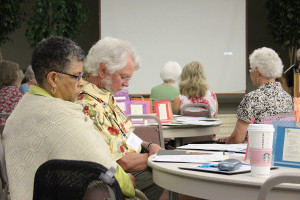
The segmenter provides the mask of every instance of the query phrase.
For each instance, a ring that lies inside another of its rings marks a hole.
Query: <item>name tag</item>
[[[128,134],[130,135],[128,136],[127,137],[126,144],[132,148],[133,150],[138,151],[141,145],[142,141],[142,139],[141,139],[132,132]]]

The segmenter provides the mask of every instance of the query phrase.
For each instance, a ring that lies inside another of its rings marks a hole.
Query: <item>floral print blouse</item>
[[[186,104],[195,103],[202,103],[207,104],[210,108],[211,112],[211,116],[214,116],[216,112],[217,107],[217,103],[215,94],[212,91],[208,90],[207,91],[204,97],[198,98],[190,98],[186,96],[182,95],[179,95],[180,101],[180,107],[181,107]],[[197,107],[190,107],[185,109],[186,111],[195,112],[201,112],[206,110],[205,108]]]
[[[286,92],[282,88],[280,82],[269,82],[262,85],[257,89],[245,95],[240,104],[237,111],[237,118],[246,122],[250,123],[251,118],[255,118],[254,123],[260,123],[262,116],[272,116],[276,115],[280,113],[289,113],[293,112],[293,104],[292,97]]]
[[[125,114],[120,108],[110,92],[104,89],[99,89],[96,85],[86,82],[85,83],[77,100],[77,102],[83,106],[83,112],[91,118],[94,122],[94,126],[104,138],[106,142],[110,148],[112,155],[115,160],[118,160],[124,156],[129,152],[135,152],[132,148],[127,145],[125,141],[125,136],[129,133],[135,129]],[[140,150],[136,153],[140,153],[141,147]]]
[[[1,88],[0,93],[0,113],[11,113],[19,101],[23,96],[23,95],[16,86],[5,86]],[[6,119],[7,118],[0,118],[0,124],[1,124],[5,123]]]

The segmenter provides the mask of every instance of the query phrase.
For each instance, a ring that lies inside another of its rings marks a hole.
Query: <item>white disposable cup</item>
[[[249,142],[250,160],[251,170],[251,174],[252,176],[261,177],[265,177],[270,175],[270,169],[272,157],[273,135],[275,130],[272,124],[249,124],[248,130]]]

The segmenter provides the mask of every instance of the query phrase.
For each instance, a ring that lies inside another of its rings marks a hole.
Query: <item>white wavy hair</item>
[[[256,71],[256,67],[258,68],[262,76],[266,78],[278,78],[282,76],[283,69],[283,65],[281,60],[278,55],[273,49],[265,47],[263,47],[253,51],[249,58],[250,63],[250,67],[252,71]]]
[[[132,45],[127,41],[116,38],[110,37],[105,37],[97,42],[89,51],[84,68],[85,66],[85,71],[94,76],[98,76],[98,70],[101,63],[105,64],[109,72],[112,73],[126,66],[128,57],[132,58],[135,64],[135,70],[138,70],[140,68],[140,64],[139,57],[136,51]]]
[[[160,72],[160,76],[163,81],[166,82],[176,82],[178,79],[182,71],[181,67],[180,66],[177,62],[173,61],[168,61],[163,67]]]

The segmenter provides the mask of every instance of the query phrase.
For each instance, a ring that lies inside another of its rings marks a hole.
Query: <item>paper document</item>
[[[220,119],[214,118],[198,117],[188,117],[178,116],[180,117],[176,117],[175,120],[179,122],[183,122],[196,121],[216,121]]]
[[[300,129],[286,128],[285,131],[285,137],[283,145],[283,153],[282,160],[286,161],[299,162],[300,162],[300,153],[299,142],[297,141],[300,141]]]
[[[201,171],[217,173],[228,174],[228,175],[232,174],[236,174],[250,172],[251,170],[251,166],[249,165],[242,165],[239,169],[232,171],[221,171],[216,167],[203,167],[196,165],[192,165],[194,166],[188,166],[178,167],[181,169],[193,170],[197,171]]]
[[[216,153],[205,155],[162,155],[158,156],[156,155],[153,159],[153,161],[160,162],[169,162],[188,163],[202,163],[215,161],[219,161],[224,160],[224,157],[222,152],[218,152]]]
[[[198,117],[186,117],[180,116],[182,117],[176,117],[175,121],[178,122],[183,123],[181,124],[196,125],[216,125],[220,124],[219,119],[214,118]]]
[[[179,149],[188,149],[201,150],[205,150],[222,151],[230,151],[234,152],[245,153],[246,152],[247,144],[190,144],[186,145],[177,147]]]
[[[220,123],[216,121],[189,121],[185,122],[181,122],[182,124],[193,125],[206,125],[204,126],[209,125],[219,125]]]

